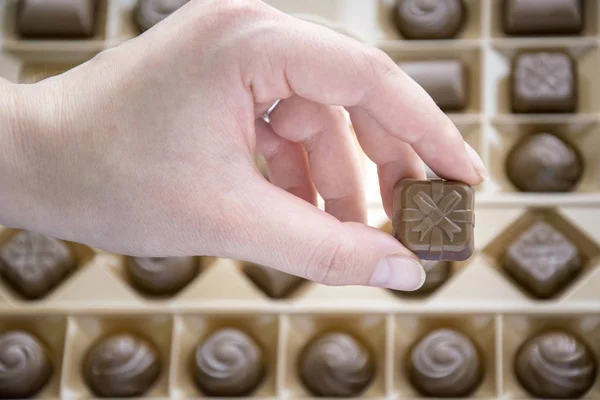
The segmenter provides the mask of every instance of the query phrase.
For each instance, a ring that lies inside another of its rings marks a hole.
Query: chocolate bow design
[[[452,221],[448,217],[455,209],[461,201],[462,197],[457,191],[452,191],[446,195],[436,204],[433,199],[424,192],[419,192],[412,198],[423,217],[419,224],[413,227],[412,231],[419,233],[421,241],[430,231],[436,227],[443,231],[449,238],[451,242],[453,241],[454,233],[461,232],[461,228]]]

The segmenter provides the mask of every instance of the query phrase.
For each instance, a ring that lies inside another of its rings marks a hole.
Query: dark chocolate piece
[[[138,0],[134,12],[134,18],[141,32],[143,32],[151,28],[187,3],[190,0]]]
[[[571,191],[580,180],[583,170],[583,163],[579,153],[571,144],[552,134],[546,133],[539,133],[530,136],[513,148],[507,158],[506,169],[508,178],[520,191],[529,192],[564,192]]]
[[[99,397],[138,397],[144,395],[156,381],[161,371],[161,366],[158,353],[154,345],[145,339],[130,333],[120,333],[111,335],[102,339],[92,347],[87,355],[83,368],[84,379],[91,390]]]
[[[141,257],[128,257],[126,265],[126,270],[130,283],[138,290],[146,295],[159,296],[168,296],[173,295],[179,291],[193,280],[197,274],[198,270],[198,265],[197,260],[193,257],[171,257],[163,258]]]
[[[404,72],[419,84],[433,99],[440,109],[446,112],[455,112],[464,110],[468,102],[467,75],[467,69],[464,63],[458,60],[445,60],[441,61],[424,61],[402,62],[398,64]]]
[[[516,281],[532,295],[539,298],[549,298],[554,296],[568,285],[578,274],[582,269],[582,261],[577,247],[560,232],[546,222],[538,221],[514,241],[507,250],[504,258],[503,267]]]
[[[577,82],[577,71],[574,60],[566,52],[551,52],[540,51],[522,53],[514,58],[511,79],[511,89],[512,109],[513,113],[571,113],[576,112],[578,105]]]
[[[301,285],[305,280],[302,278],[273,269],[254,264],[248,263],[243,268],[244,272],[252,282],[268,295],[273,298],[282,298],[287,296]]]
[[[426,279],[422,287],[415,291],[392,291],[396,294],[404,297],[429,295],[439,288],[451,277],[452,265],[449,261],[423,261],[422,266],[426,273]]]
[[[581,0],[547,0],[543,1],[527,0],[504,0],[502,5],[503,15],[503,22],[504,32],[509,35],[554,35],[577,34],[582,31],[584,23],[584,12],[583,5]]]
[[[394,189],[393,220],[393,235],[422,260],[432,260],[461,261],[468,259],[472,254],[474,249],[474,191],[470,186],[459,182],[436,180],[423,181],[411,179],[407,179],[397,183]]]
[[[406,39],[450,39],[455,37],[463,26],[466,20],[466,9],[463,0],[397,0],[394,10],[394,18],[397,27],[402,36]]]
[[[356,397],[363,393],[375,376],[375,364],[370,351],[350,334],[343,332],[330,332],[317,337],[306,346],[300,355],[299,372],[302,381],[313,396],[326,397]]]
[[[484,374],[484,370],[481,357],[477,349],[471,340],[463,334],[455,330],[443,328],[433,331],[420,340],[412,349],[410,353],[408,371],[410,382],[421,395],[429,397],[469,397],[478,387],[482,381]]]
[[[514,364],[516,377],[521,384],[532,396],[538,398],[567,399],[573,399],[582,397],[588,392],[595,382],[597,371],[597,361],[589,347],[573,335],[562,331],[553,331],[534,336],[527,340],[520,348],[517,353]]]
[[[30,38],[59,38],[63,37],[67,38],[82,38],[92,36],[94,32],[97,6],[97,0],[79,0],[75,1],[71,0],[20,0],[17,13],[17,32],[20,36]]]
[[[16,292],[29,299],[37,299],[46,295],[63,280],[65,276],[74,270],[76,263],[65,243],[38,233],[27,231],[20,231],[0,250],[0,273]]]
[[[230,328],[226,328],[217,331],[212,334],[197,347],[194,354],[193,371],[197,385],[205,395],[219,397],[242,397],[250,396],[263,382],[266,372],[262,351],[254,340],[247,334],[241,330]]]
[[[53,373],[54,368],[46,348],[36,336],[24,331],[15,330],[0,334],[0,399],[30,398],[35,396],[49,381]]]

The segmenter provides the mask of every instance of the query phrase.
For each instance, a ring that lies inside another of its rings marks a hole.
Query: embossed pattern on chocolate
[[[507,158],[506,169],[508,178],[520,191],[529,192],[566,192],[572,190],[579,181],[583,172],[583,162],[578,151],[572,145],[555,135],[547,133],[539,133],[530,136],[513,148]]]
[[[355,397],[360,395],[372,381],[375,374],[375,367],[373,358],[368,349],[355,339],[352,335],[342,332],[331,332],[319,336],[311,341],[301,353],[299,363],[299,371],[302,382],[314,396],[329,397]]]
[[[0,334],[0,399],[30,398],[34,396],[45,386],[52,376],[54,368],[45,346],[33,335],[24,331],[15,330]]]
[[[242,268],[244,272],[252,282],[268,295],[273,298],[282,298],[287,296],[302,284],[305,280],[302,278],[273,269],[254,264],[248,263]]]
[[[204,341],[198,345],[195,351],[193,369],[196,382],[201,391],[208,396],[231,397],[250,396],[259,386],[265,377],[266,369],[262,351],[254,340],[247,334],[240,330],[232,328],[226,328],[215,332]]]
[[[20,0],[18,6],[16,26],[17,32],[21,36],[29,38],[75,37],[90,37],[94,32],[95,26],[96,12],[98,4],[96,0],[54,0],[50,1],[46,0]]]
[[[513,63],[511,95],[513,112],[518,113],[571,113],[576,112],[578,104],[577,85],[577,71],[575,67],[575,62],[566,52],[551,52],[539,51],[522,53],[516,57]]]
[[[143,32],[151,28],[187,3],[190,0],[138,0],[134,12],[134,18],[141,32]]]
[[[568,285],[582,269],[582,261],[577,247],[572,243],[560,232],[546,222],[538,221],[515,240],[508,249],[504,257],[503,268],[525,289],[532,295],[539,298],[551,298]]]
[[[43,297],[52,289],[69,273],[75,268],[75,261],[65,243],[38,233],[27,231],[20,231],[9,242],[0,249],[0,272],[2,276],[16,292],[29,299],[35,299]]]
[[[140,257],[128,257],[126,267],[126,272],[130,282],[134,288],[147,295],[158,296],[167,296],[175,294],[179,291],[194,279],[198,271],[198,265],[197,260],[193,257],[172,257],[162,258]]]
[[[430,397],[467,397],[473,393],[481,383],[484,373],[481,357],[477,349],[471,340],[463,334],[455,330],[443,328],[429,333],[416,344],[411,351],[409,359],[409,378],[412,384],[422,395]]]
[[[468,102],[468,76],[466,64],[459,60],[435,60],[433,61],[418,61],[402,62],[398,64],[403,71],[419,84],[433,99],[440,109],[446,112],[459,112],[464,110]]]
[[[449,39],[456,36],[466,21],[466,9],[462,0],[397,0],[394,10],[394,18],[397,27],[402,36],[407,39]]]
[[[573,399],[583,397],[590,389],[595,382],[597,371],[597,361],[588,346],[571,334],[561,331],[553,331],[534,336],[525,342],[518,351],[515,360],[515,373],[522,386],[532,395],[538,398],[567,399]]]
[[[83,366],[84,379],[89,387],[98,397],[132,397],[144,395],[156,381],[161,371],[161,364],[157,350],[148,340],[130,333],[117,333],[102,339],[89,350]]]
[[[445,261],[426,261],[428,260],[422,262],[422,266],[426,273],[426,279],[422,287],[415,291],[392,291],[396,294],[404,297],[428,295],[434,292],[444,284],[452,275],[452,263]]]
[[[502,5],[503,13],[503,27],[506,34],[513,35],[553,35],[576,34],[582,31],[584,23],[584,12],[582,0],[547,0],[543,1],[527,0],[504,0]]]
[[[426,260],[436,260],[459,261],[466,260],[472,255],[474,247],[474,192],[472,188],[464,183],[439,180],[424,181],[408,179],[397,183],[394,189],[393,220],[393,235],[420,258]]]

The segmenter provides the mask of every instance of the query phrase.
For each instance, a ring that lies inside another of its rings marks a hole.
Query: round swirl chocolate
[[[394,12],[394,18],[398,29],[404,38],[409,39],[449,39],[455,37],[463,26],[466,19],[466,9],[462,0],[397,0]]]
[[[134,11],[134,18],[141,32],[143,32],[151,28],[155,25],[160,22],[185,4],[190,0],[138,0],[137,4]]]
[[[262,351],[254,340],[244,332],[231,328],[226,328],[215,332],[196,348],[193,365],[195,380],[201,391],[210,396],[229,397],[249,396],[263,381],[266,371]]]
[[[45,347],[36,337],[25,331],[13,330],[0,335],[0,399],[28,398],[35,396],[50,379],[53,373],[53,365]]]
[[[555,135],[547,133],[538,133],[527,138],[512,150],[507,159],[507,174],[509,179],[520,191],[529,192],[564,192],[572,190],[581,178],[583,167],[583,163],[577,150],[570,144]]]
[[[443,328],[433,331],[427,335],[413,347],[410,354],[408,371],[411,383],[422,395],[430,397],[467,397],[476,390],[483,378],[483,368],[481,358],[473,342],[463,334],[457,331]]]
[[[126,270],[130,283],[138,290],[144,294],[156,296],[168,296],[176,293],[193,280],[198,271],[198,265],[194,257],[173,257],[161,258],[139,257],[128,257],[127,261]]]
[[[147,340],[129,333],[112,334],[102,339],[91,348],[84,362],[84,379],[92,391],[99,397],[134,397],[144,395],[156,381],[161,371],[160,359],[156,348]]]
[[[329,397],[353,397],[358,396],[370,385],[375,373],[375,366],[370,351],[350,334],[341,332],[332,332],[321,335],[310,342],[301,353],[299,368],[300,376],[303,383],[314,396]]]
[[[566,399],[572,399],[584,396],[592,386],[596,378],[597,370],[597,362],[588,346],[569,333],[558,331],[553,331],[534,336],[525,342],[518,351],[515,360],[515,371],[517,378],[523,387],[532,395],[539,398]]]

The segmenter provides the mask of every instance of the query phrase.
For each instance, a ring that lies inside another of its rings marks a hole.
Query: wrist
[[[50,98],[53,91],[48,85],[37,84],[31,85],[25,85],[6,83],[0,83],[0,225],[22,228],[35,229],[40,221],[38,217],[41,213],[39,190],[48,184],[41,175],[45,165],[38,150],[43,148],[43,142],[50,132],[55,132],[57,124],[53,116],[52,109],[56,109],[55,101]]]

